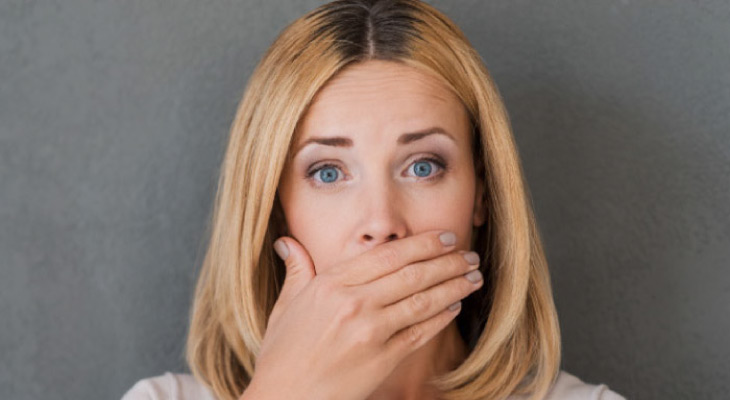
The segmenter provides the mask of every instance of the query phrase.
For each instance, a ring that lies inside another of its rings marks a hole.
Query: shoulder
[[[624,397],[609,389],[606,384],[595,384],[587,383],[566,371],[561,370],[556,381],[551,390],[546,396],[546,400],[560,399],[571,400],[626,400]]]
[[[196,380],[192,374],[182,374],[166,372],[161,375],[142,379],[136,382],[123,396],[121,400],[186,400],[190,399],[209,400],[216,400],[212,393],[207,387]]]
[[[555,382],[543,400],[627,400],[623,396],[609,389],[606,384],[593,384],[584,382],[577,377],[561,369]],[[509,396],[507,400],[522,400],[530,397],[526,395],[516,396]]]

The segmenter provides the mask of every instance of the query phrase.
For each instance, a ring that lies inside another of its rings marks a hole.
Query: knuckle
[[[353,296],[343,296],[344,298],[338,301],[340,305],[338,309],[338,319],[341,321],[348,321],[352,320],[358,316],[361,312],[363,308],[363,302],[360,298]]]
[[[447,267],[450,271],[454,271],[459,272],[468,269],[468,264],[461,253],[456,253],[449,257],[448,256]]]
[[[410,287],[417,285],[423,278],[423,270],[412,265],[401,269],[400,275],[403,283]]]
[[[368,344],[376,342],[378,336],[377,332],[376,327],[371,324],[367,324],[362,327],[358,329],[354,337],[355,342],[361,344]]]
[[[411,344],[415,344],[419,342],[420,341],[423,334],[422,329],[417,325],[413,325],[409,327],[408,326],[406,333],[406,340]]]
[[[432,254],[438,254],[443,252],[445,247],[444,246],[437,235],[433,235],[435,236],[430,236],[430,240],[426,240],[426,247],[429,253]]]
[[[458,291],[460,295],[467,294],[467,295],[474,291],[475,287],[475,285],[469,281],[469,280],[464,277],[461,277],[461,279],[458,279],[458,286],[457,291]]]
[[[409,306],[411,311],[416,314],[422,313],[428,310],[431,302],[430,298],[424,293],[420,292],[411,296],[409,302]]]
[[[375,253],[375,262],[380,266],[390,266],[396,264],[398,259],[399,254],[395,248],[391,246],[383,246]]]

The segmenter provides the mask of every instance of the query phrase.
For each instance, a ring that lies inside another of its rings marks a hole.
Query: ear
[[[475,190],[474,204],[473,223],[474,227],[480,226],[484,224],[486,220],[486,207],[485,186],[484,182],[481,178],[481,176],[477,176]]]

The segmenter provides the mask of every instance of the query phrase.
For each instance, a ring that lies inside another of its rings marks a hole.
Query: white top
[[[197,380],[190,374],[182,374],[167,372],[162,375],[139,380],[123,395],[122,400],[216,400],[211,391]],[[585,383],[575,376],[561,369],[555,384],[543,400],[626,400],[624,397],[611,390],[604,384],[597,385]],[[511,395],[506,400],[522,400],[527,399],[528,395]]]

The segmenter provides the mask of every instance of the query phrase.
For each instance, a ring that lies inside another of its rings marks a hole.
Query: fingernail
[[[459,301],[449,306],[448,309],[451,311],[455,311],[461,307],[461,301]]]
[[[480,271],[479,270],[475,270],[470,272],[465,275],[466,279],[473,283],[477,283],[482,280],[482,275]]]
[[[454,233],[450,232],[444,232],[446,233],[442,233],[439,237],[442,244],[446,246],[453,245],[456,243],[456,237]]]
[[[464,253],[463,256],[467,262],[471,265],[475,265],[479,264],[479,260],[480,260],[479,256],[476,252],[470,251],[471,252]]]
[[[289,252],[288,248],[286,244],[283,240],[280,239],[274,242],[274,248],[278,256],[283,260],[284,260],[288,257],[289,253]]]

